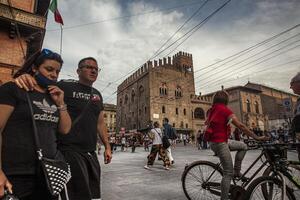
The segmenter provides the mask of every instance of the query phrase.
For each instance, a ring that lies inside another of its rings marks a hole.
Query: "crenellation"
[[[155,61],[154,59],[154,68],[157,67],[157,63],[158,64],[156,59]]]
[[[171,57],[168,56],[168,60],[167,63],[168,65],[172,65],[171,61]]]
[[[164,56],[163,60],[163,64],[164,66],[167,65],[167,60]]]
[[[157,66],[161,67],[162,65],[162,59],[159,59],[159,65]]]

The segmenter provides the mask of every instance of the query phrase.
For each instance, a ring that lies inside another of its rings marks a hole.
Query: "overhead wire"
[[[194,29],[199,30],[199,28],[201,28],[203,24],[204,24],[212,17],[216,14],[230,2],[232,0],[227,0],[226,2],[219,7],[207,17],[195,26],[188,31],[182,36],[179,38],[174,42],[163,50],[158,53],[157,55],[161,54],[163,52],[169,48],[182,38],[188,34],[190,32],[194,30]],[[126,74],[115,81],[116,82],[117,82],[130,74],[140,68],[140,65],[139,67],[134,69],[130,71]],[[115,91],[115,92],[111,94],[113,95],[118,91]],[[200,27],[198,26],[201,25]]]
[[[121,20],[127,18],[129,18],[143,15],[152,14],[152,13],[164,11],[169,10],[174,10],[180,8],[189,6],[199,4],[199,1],[197,0],[192,3],[179,5],[174,7],[166,8],[162,9],[152,10],[148,12],[139,13],[131,15],[116,17],[108,19],[101,20],[93,22],[85,23],[80,24],[72,26],[65,26],[64,28],[65,30],[78,28],[81,27],[97,24],[110,21]],[[60,31],[60,29],[51,29],[47,31]]]
[[[203,87],[207,87],[209,83],[212,84],[217,83],[215,82],[221,81],[221,80],[229,75],[232,75],[232,73],[238,73],[236,72],[240,73],[246,70],[247,70],[252,67],[267,61],[273,58],[290,51],[295,49],[296,48],[300,47],[300,45],[297,45],[297,46],[290,48],[285,51],[279,53],[275,55],[265,59],[260,62],[255,64],[256,65],[252,65],[252,66],[239,71],[235,72],[235,69],[231,71],[225,75],[221,77],[220,76],[218,80],[210,81],[206,83],[201,87],[196,88],[198,89],[203,88]],[[278,49],[271,53],[273,53],[283,49],[284,48],[286,47],[281,47],[283,48]],[[251,63],[247,63],[247,64],[242,66],[242,68],[246,66]],[[260,58],[256,60],[254,61],[256,61],[260,59],[266,57],[264,56]],[[299,39],[298,41],[300,41]],[[239,69],[241,69],[240,67]]]
[[[169,37],[158,49],[146,62],[154,58],[159,54],[157,54],[173,37],[193,18],[194,17],[195,17],[198,12],[206,5],[209,0],[205,0],[200,6],[185,22]],[[130,74],[135,71],[139,68],[141,67],[141,64],[138,68],[134,68],[134,69],[130,71],[126,74],[119,78],[114,81],[113,82],[117,82],[119,81]],[[103,91],[111,85],[111,82],[109,82],[102,91]]]

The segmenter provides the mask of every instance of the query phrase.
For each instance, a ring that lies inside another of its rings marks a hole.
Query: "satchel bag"
[[[71,178],[71,172],[70,167],[64,160],[60,159],[50,159],[43,156],[42,150],[40,146],[40,144],[36,123],[34,118],[34,114],[30,98],[28,93],[26,93],[26,95],[30,110],[32,118],[33,132],[34,136],[34,140],[36,148],[37,155],[45,180],[48,189],[51,195],[56,196],[58,196],[63,189],[65,189],[65,191],[67,199],[68,199],[67,194],[67,190],[66,185]]]
[[[206,126],[204,129],[204,131],[203,140],[207,142],[208,140],[209,142],[213,133],[213,130],[211,126],[211,122],[213,118],[213,116],[214,118],[216,114],[215,113],[212,117],[212,111],[213,113],[212,109],[208,115],[207,121],[205,122]]]
[[[168,139],[164,133],[162,137],[159,132],[157,132],[157,131],[154,127],[155,132],[156,131],[161,138],[162,142],[162,145],[164,149],[168,149],[171,145]]]

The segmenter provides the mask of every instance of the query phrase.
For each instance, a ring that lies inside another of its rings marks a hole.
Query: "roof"
[[[224,90],[228,92],[230,91],[237,90],[248,91],[256,93],[260,93],[263,92],[259,89],[253,88],[242,86],[232,86],[234,87],[224,88]],[[210,96],[214,95],[217,91],[203,95],[204,96]]]
[[[262,84],[254,83],[249,81],[245,86],[246,87],[251,87],[251,88],[255,87],[256,87],[257,90],[259,87],[260,91],[262,87],[273,90],[283,93],[287,94],[292,96],[299,97],[299,96],[289,92],[279,89],[272,87]],[[252,85],[252,87],[251,86],[249,85]]]
[[[107,111],[116,111],[117,110],[117,106],[113,104],[109,104],[105,103],[103,104],[104,106],[104,110]]]

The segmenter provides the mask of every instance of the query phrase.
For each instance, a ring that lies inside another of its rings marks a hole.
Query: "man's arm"
[[[101,111],[98,118],[97,129],[99,135],[105,147],[104,157],[104,161],[106,165],[107,164],[111,162],[112,157],[110,145],[108,139],[108,135],[106,126],[104,122],[104,115],[103,111]]]

